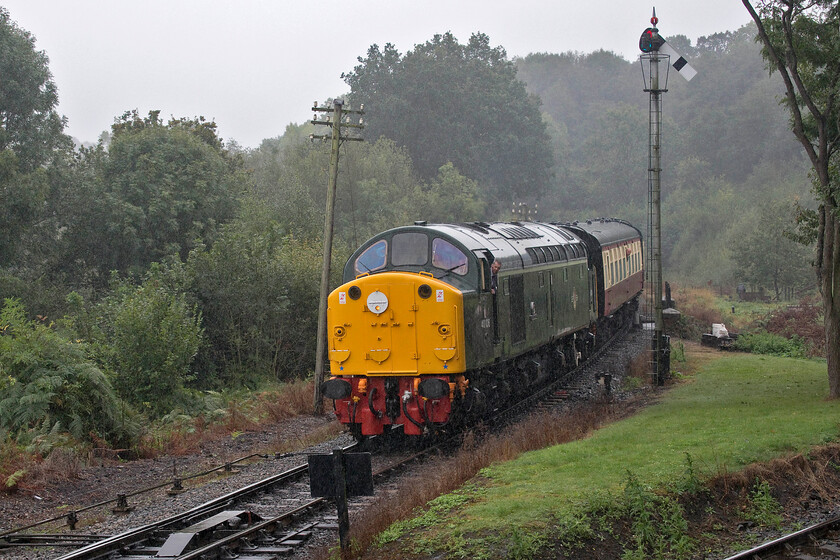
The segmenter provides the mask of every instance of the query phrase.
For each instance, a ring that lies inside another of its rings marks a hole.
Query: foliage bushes
[[[18,300],[6,299],[0,315],[0,427],[3,436],[16,438],[23,443],[43,444],[44,440],[57,441],[56,435],[66,432],[79,441],[90,441],[94,438],[102,438],[116,443],[129,441],[136,432],[136,425],[114,392],[106,375],[87,355],[84,343],[64,337],[49,325],[27,319],[25,311]]]
[[[807,350],[801,338],[795,336],[789,339],[772,333],[762,332],[757,332],[753,333],[742,333],[735,342],[733,347],[737,350],[759,354],[766,354],[784,357],[803,358],[807,356]]]
[[[803,301],[800,305],[783,307],[772,311],[760,320],[754,322],[735,342],[735,349],[748,352],[798,358],[825,357],[825,336],[821,310]]]
[[[192,252],[188,265],[191,284],[189,290],[202,309],[207,343],[201,349],[200,361],[205,370],[213,369],[219,383],[225,387],[245,383],[252,386],[261,379],[288,379],[306,375],[315,354],[314,342],[317,329],[316,318],[311,310],[318,308],[318,277],[321,265],[320,250],[317,243],[285,234],[279,224],[272,220],[264,208],[252,208],[250,214],[225,228],[212,248]]]
[[[672,334],[685,339],[698,341],[703,333],[710,332],[711,323],[726,323],[729,332],[738,334],[733,346],[735,350],[783,357],[806,358],[821,357],[825,355],[825,339],[822,313],[819,307],[811,304],[806,297],[798,305],[782,306],[774,304],[737,303],[737,314],[725,315],[721,310],[733,308],[733,302],[716,297],[710,290],[697,288],[690,289],[680,288],[677,294],[677,303],[682,315],[674,327]]]
[[[157,417],[168,412],[184,397],[183,388],[192,378],[191,366],[202,340],[201,317],[194,305],[187,304],[184,295],[170,291],[152,274],[140,287],[121,285],[116,293],[102,303],[109,319],[99,326],[105,337],[100,346],[103,359],[113,373],[113,384],[120,396],[135,406],[148,409]]]

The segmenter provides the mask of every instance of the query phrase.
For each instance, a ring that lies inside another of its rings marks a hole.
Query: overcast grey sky
[[[347,0],[343,2],[289,0],[0,0],[14,21],[37,37],[37,49],[46,51],[60,97],[59,112],[69,119],[67,132],[83,141],[95,141],[125,110],[138,109],[142,115],[159,108],[163,118],[204,116],[215,121],[224,140],[234,139],[244,147],[257,147],[261,140],[281,135],[288,123],[301,123],[311,118],[311,104],[347,92],[340,73],[352,70],[371,44],[393,43],[402,54],[436,34],[450,31],[464,44],[475,31],[488,34],[493,46],[503,45],[510,58],[536,52],[591,52],[598,49],[610,50],[629,60],[637,60],[639,35],[646,28],[655,5],[661,33],[666,36],[681,34],[695,42],[698,37],[739,28],[750,19],[740,0],[515,0]]]

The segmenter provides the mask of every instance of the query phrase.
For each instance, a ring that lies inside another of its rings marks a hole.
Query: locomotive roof
[[[588,234],[595,238],[601,246],[608,245],[615,243],[637,239],[641,237],[641,232],[634,226],[623,220],[612,218],[601,218],[599,219],[568,223],[563,225],[571,230],[579,233]]]
[[[531,264],[532,260],[527,254],[527,248],[575,244],[582,244],[582,240],[575,234],[565,229],[549,223],[535,222],[472,222],[456,224],[428,224],[424,222],[415,222],[415,225],[396,229],[414,229],[431,230],[455,240],[471,251],[488,250],[503,264],[503,268],[520,268]]]
[[[578,235],[561,226],[539,222],[475,222],[455,224],[431,224],[420,220],[413,225],[398,227],[379,233],[361,245],[352,255],[345,266],[345,280],[355,276],[354,264],[356,259],[371,246],[383,239],[391,239],[396,233],[423,232],[433,237],[441,237],[461,246],[470,253],[483,255],[489,252],[492,257],[501,261],[503,269],[513,270],[536,265],[558,258],[573,260],[586,258],[584,242]],[[560,246],[575,246],[567,251],[547,249],[551,247],[556,249]]]

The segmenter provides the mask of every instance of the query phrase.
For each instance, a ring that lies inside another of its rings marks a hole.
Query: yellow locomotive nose
[[[465,369],[464,335],[462,318],[463,297],[460,291],[428,274],[407,272],[387,272],[362,276],[334,291],[329,298],[329,318],[332,334],[329,344],[332,375],[351,375],[382,376],[462,373]]]

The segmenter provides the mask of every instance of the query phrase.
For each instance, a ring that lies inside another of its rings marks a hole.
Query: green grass
[[[836,439],[840,428],[840,401],[826,401],[827,381],[824,362],[750,355],[734,355],[711,362],[690,381],[670,390],[661,402],[628,419],[603,428],[586,439],[521,455],[519,459],[484,469],[481,474],[489,480],[483,493],[472,504],[454,509],[458,513],[442,520],[437,512],[438,529],[414,536],[415,543],[423,550],[437,549],[448,556],[494,557],[507,537],[515,535],[539,543],[541,534],[570,530],[586,535],[587,528],[573,525],[590,522],[585,517],[593,501],[620,495],[630,472],[643,484],[658,487],[672,486],[686,474],[686,456],[690,456],[692,470],[700,476],[738,470],[749,463],[765,461]]]
[[[777,310],[795,302],[774,302],[770,303],[738,301],[720,297],[714,299],[714,306],[720,313],[724,322],[729,330],[739,331],[745,328],[754,321],[758,321],[764,318],[769,314]],[[735,314],[732,313],[732,307],[735,307]]]

